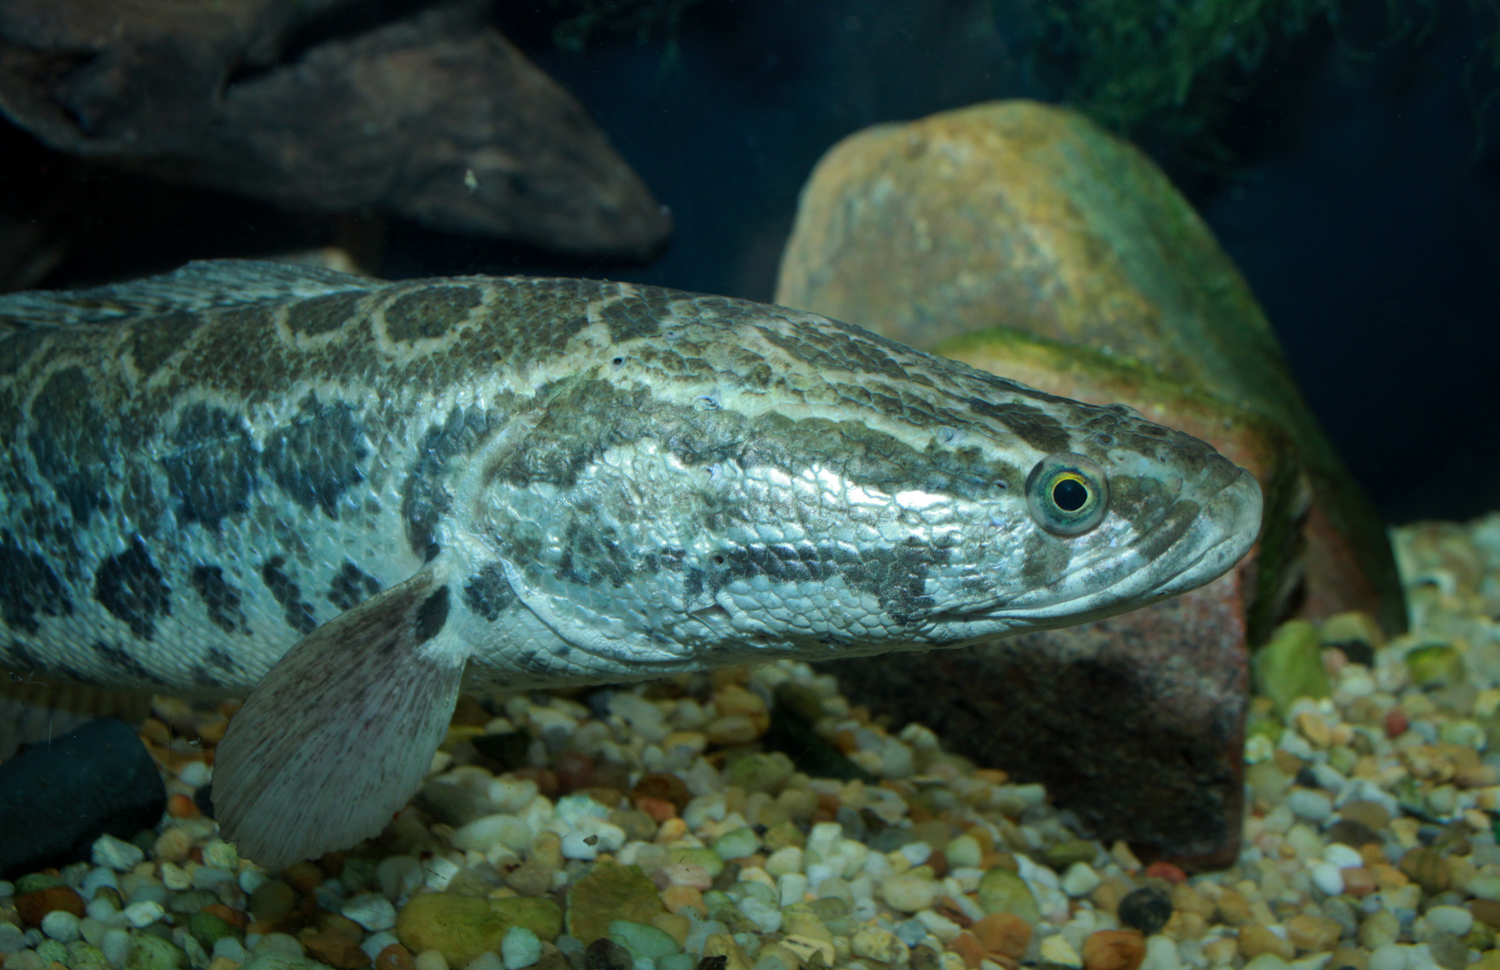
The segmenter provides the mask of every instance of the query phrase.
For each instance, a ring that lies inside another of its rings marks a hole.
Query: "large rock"
[[[555,250],[592,256],[643,258],[660,248],[670,231],[670,218],[578,103],[485,22],[487,3],[452,3],[385,24],[375,7],[345,0],[218,0],[212,3],[154,3],[147,0],[15,0],[0,5],[0,110],[55,150],[144,169],[161,176],[235,191],[301,211],[354,212],[368,207],[400,215],[436,228],[500,236]]]
[[[1311,492],[1306,528],[1306,588],[1301,613],[1316,619],[1351,609],[1373,614],[1390,633],[1404,627],[1404,606],[1383,524],[1332,450],[1298,393],[1263,311],[1204,223],[1145,155],[1076,113],[1028,101],[983,104],[906,124],[877,126],[847,138],[828,152],[805,187],[792,238],[784,255],[776,301],[855,323],[927,350],[955,336],[998,325],[1145,363],[1170,381],[1185,383],[1264,416],[1291,435]],[[1064,394],[1040,374],[1026,382]],[[1007,376],[1020,377],[1004,364],[995,369]]]
[[[159,770],[132,727],[114,718],[99,718],[53,740],[38,742],[0,765],[0,879],[8,879],[49,866],[61,866],[88,858],[93,842],[105,834],[127,839],[160,821],[167,797]]]

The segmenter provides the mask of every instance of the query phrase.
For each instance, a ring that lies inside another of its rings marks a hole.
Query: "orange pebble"
[[[1012,913],[998,912],[984,917],[973,924],[971,931],[988,953],[996,953],[1018,959],[1024,956],[1031,941],[1032,927],[1021,917]]]
[[[684,885],[670,885],[661,892],[662,902],[670,913],[676,914],[685,909],[693,909],[701,916],[706,915],[706,905],[703,899],[701,891],[696,887]]]
[[[677,816],[676,806],[671,802],[665,799],[650,797],[640,797],[636,803],[636,807],[650,817],[659,824]]]
[[[384,948],[377,955],[374,965],[376,970],[415,970],[414,960],[408,949],[399,943],[395,943]]]
[[[1144,959],[1146,950],[1144,937],[1138,930],[1100,930],[1090,935],[1084,942],[1082,955],[1085,970],[1137,970]]]
[[[178,818],[195,818],[201,814],[197,806],[191,797],[179,793],[171,796],[168,803],[168,813],[172,816]]]
[[[1164,861],[1158,861],[1150,864],[1145,871],[1146,877],[1153,877],[1162,878],[1175,885],[1186,881],[1187,875],[1180,867]]]
[[[214,903],[204,907],[203,911],[224,920],[227,924],[240,929],[244,929],[248,921],[247,913],[233,908],[221,903]]]
[[[966,931],[959,934],[953,941],[948,944],[948,950],[960,956],[969,970],[978,970],[981,961],[986,958],[987,953],[983,946],[972,933]]]

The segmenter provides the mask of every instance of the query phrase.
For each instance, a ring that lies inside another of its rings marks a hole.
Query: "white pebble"
[[[253,894],[258,888],[269,880],[266,875],[252,868],[246,868],[240,872],[237,881],[241,890],[248,895]]]
[[[18,927],[6,921],[0,921],[0,954],[9,954],[25,948],[24,932]]]
[[[1101,878],[1089,864],[1084,862],[1076,862],[1068,868],[1060,882],[1060,889],[1070,897],[1076,898],[1084,896],[1091,892],[1101,884]]]
[[[507,814],[493,814],[479,818],[455,831],[450,841],[455,848],[466,851],[471,850],[486,852],[494,846],[503,846],[514,851],[524,851],[531,843],[533,836],[531,828],[523,819]]]
[[[1043,939],[1039,953],[1044,961],[1066,967],[1082,967],[1082,960],[1074,949],[1060,933]]]
[[[802,903],[809,886],[809,879],[798,871],[780,876],[778,882],[779,903],[783,909],[794,904]]]
[[[1388,944],[1379,948],[1372,953],[1369,960],[1367,970],[1405,970],[1407,963],[1407,953],[1405,948],[1396,944]]]
[[[801,873],[804,861],[802,848],[795,846],[786,846],[772,853],[766,860],[765,868],[768,873],[774,876],[782,876],[793,873]]]
[[[239,859],[236,847],[220,839],[213,839],[206,844],[202,851],[204,866],[231,871],[237,869],[239,864]]]
[[[596,859],[599,851],[597,845],[599,840],[597,835],[579,830],[574,830],[563,836],[561,842],[561,854],[566,859],[589,861]]]
[[[106,834],[99,837],[92,845],[91,858],[95,865],[103,866],[116,871],[125,871],[131,869],[145,859],[144,851],[135,845]]]
[[[414,963],[416,970],[450,970],[447,960],[439,950],[425,950],[415,955]]]
[[[107,931],[113,927],[93,917],[84,917],[79,924],[80,934],[84,941],[96,947],[100,946]]]
[[[1271,953],[1264,953],[1256,956],[1245,964],[1244,970],[1288,970],[1288,964],[1280,957]]]
[[[440,892],[445,890],[453,878],[461,871],[461,866],[442,856],[435,855],[420,862],[423,875],[423,884],[429,889]]]
[[[386,947],[400,942],[395,934],[389,931],[382,931],[371,934],[360,944],[361,948],[369,957],[372,963]]]
[[[86,912],[89,917],[102,922],[107,921],[118,912],[114,905],[109,899],[101,897],[91,900],[86,907]]]
[[[341,908],[342,915],[355,922],[368,931],[377,931],[388,930],[396,925],[396,911],[391,902],[382,895],[371,893],[363,893],[348,900]]]
[[[512,927],[503,938],[501,948],[504,970],[521,970],[534,964],[540,959],[542,951],[540,941],[534,932],[523,927]]]
[[[248,960],[248,955],[242,943],[232,936],[225,936],[215,941],[211,955],[214,959],[225,958],[243,964]]]
[[[1286,796],[1285,804],[1296,816],[1315,823],[1320,823],[1332,816],[1332,802],[1327,794],[1318,790],[1303,788],[1295,788]]]
[[[1448,905],[1440,905],[1428,909],[1425,915],[1429,925],[1435,931],[1451,933],[1460,937],[1465,936],[1473,926],[1473,917],[1469,910],[1463,907]]]
[[[931,855],[932,847],[924,841],[914,841],[903,845],[898,851],[913,867],[923,865]]]
[[[1309,867],[1309,874],[1313,882],[1321,891],[1330,896],[1336,896],[1344,891],[1344,880],[1340,867],[1328,862],[1318,862]]]
[[[112,929],[106,933],[100,949],[112,965],[118,968],[124,968],[133,943],[130,933],[123,929]]]
[[[1340,843],[1333,843],[1326,847],[1322,857],[1324,861],[1341,869],[1362,867],[1364,863],[1363,858],[1357,850],[1350,846]]]
[[[160,903],[153,900],[139,902],[133,903],[125,908],[124,913],[125,918],[134,928],[141,929],[150,925],[165,916],[165,909]]]
[[[212,769],[202,761],[194,760],[186,763],[177,773],[179,778],[186,784],[194,788],[199,788],[209,783],[212,777]]]
[[[503,970],[503,964],[500,957],[492,951],[484,951],[464,965],[464,970]]]
[[[1180,970],[1180,960],[1176,942],[1168,937],[1158,934],[1148,938],[1146,942],[1146,954],[1140,970]]]
[[[105,867],[96,867],[89,871],[78,888],[78,892],[86,900],[92,900],[98,888],[106,886],[118,889],[118,880],[113,870]]]
[[[40,928],[46,936],[61,943],[69,943],[80,939],[79,918],[71,913],[63,910],[54,910],[45,914],[41,921]]]
[[[184,891],[192,886],[192,877],[186,870],[170,862],[161,862],[160,867],[160,877],[165,889],[177,892]]]

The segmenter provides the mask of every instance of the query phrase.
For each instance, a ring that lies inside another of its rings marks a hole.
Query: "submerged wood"
[[[64,152],[123,164],[168,178],[242,193],[293,209],[334,212],[377,208],[443,230],[493,235],[572,254],[643,259],[662,245],[670,232],[670,217],[579,104],[484,21],[484,7],[468,3],[418,10],[401,19],[370,23],[375,6],[339,0],[221,0],[215,3],[160,4],[143,0],[20,0],[0,6],[0,111],[48,145]]]

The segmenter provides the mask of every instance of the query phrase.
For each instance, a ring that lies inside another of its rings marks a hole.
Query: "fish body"
[[[523,687],[623,681],[787,655],[810,660],[948,646],[1111,615],[1191,589],[1221,574],[1246,552],[1259,531],[1260,493],[1252,477],[1195,439],[1145,421],[1125,407],[1095,407],[1050,395],[807,313],[718,297],[600,281],[478,277],[390,282],[270,263],[212,262],[120,287],[0,297],[0,666],[105,686],[164,693],[250,697],[219,749],[214,790],[222,826],[250,857],[271,865],[342,846],[374,833],[420,782],[462,684]]]

